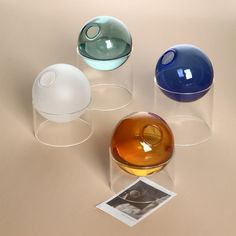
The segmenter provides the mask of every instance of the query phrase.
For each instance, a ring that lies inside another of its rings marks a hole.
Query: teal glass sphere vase
[[[124,107],[132,101],[133,93],[132,52],[133,49],[132,44],[132,38],[128,29],[122,21],[110,16],[98,16],[87,21],[81,28],[77,43],[77,66],[83,71],[90,82],[91,88],[92,99],[90,108],[93,110],[108,111],[116,110]]]
[[[88,65],[95,69],[100,70],[112,70],[117,68],[124,64],[129,57],[132,50],[132,40],[131,35],[126,26],[119,20],[113,17],[109,16],[99,16],[92,19],[85,23],[80,32],[78,40],[78,45],[77,49],[79,54]]]

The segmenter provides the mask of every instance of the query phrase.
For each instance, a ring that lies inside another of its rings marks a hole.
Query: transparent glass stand
[[[122,108],[128,105],[132,101],[133,93],[133,87],[132,64],[132,57],[128,58],[126,62],[119,67],[113,70],[97,70],[93,68],[86,64],[83,58],[77,50],[77,64],[79,68],[83,71],[90,82],[91,88],[92,97],[92,101],[89,109],[95,110],[106,111],[110,111]]]
[[[89,111],[84,111],[81,115],[76,113],[72,114],[56,115],[40,113],[33,107],[33,115],[34,133],[37,140],[43,144],[54,147],[65,147],[77,145],[82,143],[88,139],[92,135],[93,129],[92,122],[90,116]],[[63,122],[60,121],[63,120]]]
[[[109,149],[110,163],[110,187],[113,192],[116,193],[120,192],[123,189],[131,184],[141,176],[136,176],[128,173],[121,169],[118,164],[116,160],[114,159],[110,150]],[[174,190],[175,182],[175,174],[174,170],[175,168],[174,163],[175,161],[173,157],[172,157],[171,161],[162,169],[158,172],[156,172],[145,177],[170,190]]]
[[[175,146],[189,146],[198,144],[203,142],[209,139],[211,135],[212,127],[212,121],[213,99],[214,88],[213,85],[207,90],[189,94],[175,93],[169,91],[165,91],[156,84],[156,80],[154,77],[154,111],[158,114],[164,118],[169,125],[174,135],[175,141]],[[197,97],[201,94],[203,95],[201,98],[194,101],[189,102],[185,102],[177,101],[170,97],[177,97],[181,99],[185,100],[185,96]]]

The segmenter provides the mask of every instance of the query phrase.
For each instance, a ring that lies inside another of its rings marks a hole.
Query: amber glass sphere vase
[[[154,113],[144,112],[137,112],[129,115],[124,118],[117,124],[112,137],[110,148],[110,152],[113,159],[118,165],[122,169],[127,172],[136,176],[146,176],[161,170],[167,165],[171,158],[174,148],[174,140],[172,132],[167,123],[160,117]]]

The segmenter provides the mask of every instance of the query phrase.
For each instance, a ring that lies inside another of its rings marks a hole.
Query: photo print
[[[97,208],[98,208],[110,214],[116,218],[130,226],[134,225],[149,215],[176,195],[176,194],[170,191],[150,180],[146,178],[140,178],[124,190],[119,193],[108,200],[98,205]]]

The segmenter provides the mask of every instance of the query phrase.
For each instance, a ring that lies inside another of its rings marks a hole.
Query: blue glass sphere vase
[[[213,81],[214,73],[212,64],[209,58],[202,50],[195,46],[187,44],[179,44],[168,49],[162,54],[157,62],[154,79],[154,111],[163,116],[169,124],[175,136],[175,145],[180,146],[185,146],[197,144],[207,140],[211,136],[212,124],[213,92]]]

